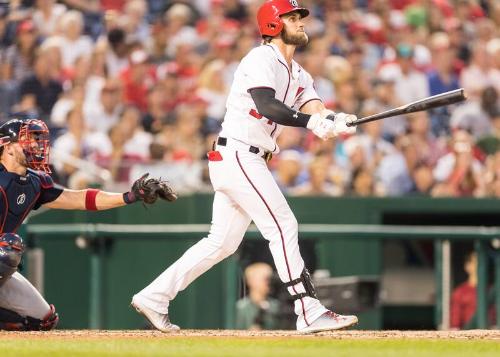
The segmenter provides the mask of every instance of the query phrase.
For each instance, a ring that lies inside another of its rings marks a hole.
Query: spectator
[[[191,9],[188,5],[181,3],[175,3],[164,13],[165,22],[167,25],[168,38],[167,43],[167,56],[170,58],[174,58],[179,44],[185,44],[189,43],[193,45],[198,45],[198,36],[195,29],[191,25],[193,18],[193,13]]]
[[[454,61],[455,49],[451,47],[449,36],[443,32],[435,32],[431,38],[432,60],[432,69],[427,73],[430,95],[435,95],[460,88],[458,77],[455,72]],[[449,134],[450,130],[449,126],[450,106],[444,106],[430,111],[431,126],[433,134],[437,136]]]
[[[485,176],[486,188],[486,192],[487,196],[491,197],[500,198],[500,149],[494,154],[489,156],[486,161],[486,169]]]
[[[61,51],[62,49],[62,63],[65,68],[72,68],[77,58],[92,52],[93,46],[92,40],[87,36],[83,35],[83,27],[84,25],[82,13],[74,10],[70,10],[62,15],[60,21]]]
[[[452,115],[450,122],[452,129],[460,129],[469,131],[473,136],[476,139],[485,135],[491,131],[491,122],[490,118],[492,114],[500,109],[500,102],[498,94],[494,87],[490,86],[485,88],[481,92],[479,100],[472,99],[455,110]]]
[[[81,159],[83,157],[81,141],[84,134],[84,124],[81,113],[81,110],[76,108],[67,112],[65,121],[67,128],[67,132],[55,140],[53,144],[53,148],[51,157],[53,164],[61,183],[67,185],[68,177],[72,174],[77,171],[77,167],[73,163],[75,158]]]
[[[131,0],[127,1],[124,7],[124,13],[122,21],[126,25],[126,30],[131,41],[142,43],[144,43],[149,39],[150,33],[150,27],[146,20],[146,15],[148,11],[148,3],[144,0]]]
[[[492,67],[497,70],[500,71],[500,36],[497,36],[497,37],[490,40],[487,44],[487,51],[490,56],[491,56],[492,60]],[[497,91],[499,91],[498,87],[497,86]],[[500,9],[500,5],[498,8]],[[499,13],[500,15],[500,11],[499,9]]]
[[[353,172],[351,182],[351,186],[349,192],[350,196],[363,197],[369,197],[375,195],[375,187],[374,176],[371,171],[365,168],[361,167]]]
[[[434,179],[432,170],[432,166],[427,165],[420,162],[413,170],[411,174],[412,175],[412,179],[414,183],[414,194],[424,196],[431,196],[434,185]]]
[[[52,36],[52,37],[45,39],[39,47],[40,51],[47,53],[48,59],[51,64],[49,70],[49,76],[54,79],[62,83],[66,78],[64,77],[65,71],[71,72],[74,68],[64,68],[62,61],[62,42],[60,37],[56,36]]]
[[[204,165],[199,161],[189,162],[185,160],[172,161],[172,149],[168,147],[159,141],[153,141],[150,146],[150,159],[145,162],[140,162],[132,165],[129,181],[132,182],[145,172],[151,173],[151,177],[154,173],[158,173],[162,177],[168,177],[169,184],[171,184],[179,194],[191,194],[194,192],[210,192],[212,188],[206,189],[209,184],[202,182]]]
[[[309,180],[289,192],[293,195],[302,196],[306,195],[321,196],[340,196],[343,192],[343,187],[337,186],[331,182],[329,178],[331,158],[327,155],[323,154],[314,158],[308,166]]]
[[[435,137],[430,129],[430,120],[426,111],[408,114],[408,134],[411,139],[413,144],[418,148],[418,161],[427,165],[434,166],[439,158],[446,153],[446,142],[443,137],[437,138]]]
[[[161,19],[155,21],[152,25],[151,31],[151,35],[145,43],[146,45],[146,49],[150,56],[151,62],[159,65],[160,64],[168,60],[166,53],[167,41],[168,34],[167,33],[166,25]]]
[[[129,66],[120,74],[120,78],[123,83],[124,87],[123,97],[126,104],[133,105],[140,109],[144,113],[147,109],[147,92],[155,83],[155,79],[150,70],[148,59],[148,55],[143,49],[136,49],[130,53],[129,60]]]
[[[142,127],[141,120],[141,113],[136,107],[131,106],[125,107],[120,116],[120,125],[123,127],[126,134],[126,141],[124,145],[124,152],[127,157],[132,160],[142,161],[143,162],[149,159],[150,146],[153,140],[151,133],[145,132]]]
[[[52,159],[55,168],[64,185],[72,182],[71,176],[79,176],[79,186],[83,185],[82,179],[85,179],[85,188],[93,178],[89,173],[85,172],[85,168],[79,168],[75,164],[75,160],[90,159],[100,156],[108,156],[111,152],[111,143],[107,135],[103,133],[90,133],[86,130],[81,107],[76,106],[67,113],[67,118],[65,121],[67,125],[67,132],[56,139],[53,144]],[[71,184],[68,188],[79,189],[79,187],[71,187]]]
[[[288,150],[289,149],[294,150],[300,152],[304,152],[304,141],[305,133],[303,129],[298,127],[284,127],[283,130],[283,134],[278,137],[278,145],[282,151]]]
[[[17,27],[17,31],[16,42],[2,53],[1,60],[2,65],[0,70],[0,74],[2,81],[12,81],[17,82],[22,80],[33,73],[33,67],[36,51],[38,44],[37,42],[38,32],[32,20],[23,20]]]
[[[18,25],[17,30],[16,42],[5,50],[0,52],[0,77],[1,81],[0,88],[0,109],[2,113],[8,113],[13,105],[19,101],[19,87],[20,81],[33,74],[33,67],[36,50],[38,46],[37,41],[37,31],[32,21],[28,20],[24,20]]]
[[[100,7],[103,11],[107,11],[112,10],[119,12],[122,12],[126,4],[127,0],[99,0],[94,2],[99,3],[100,3]],[[96,9],[97,8],[92,8],[92,10]],[[76,0],[71,0],[74,1]]]
[[[58,3],[54,0],[36,0],[36,7],[33,13],[33,20],[41,35],[46,38],[51,36],[55,34],[57,29],[57,25],[61,17],[67,10],[65,5]]]
[[[348,151],[351,145],[360,145],[364,152],[364,157],[371,169],[373,169],[378,166],[379,163],[382,158],[387,155],[393,154],[396,150],[393,144],[382,138],[382,121],[373,121],[363,126],[363,131],[362,133],[347,139],[344,144]],[[374,114],[376,112],[369,111],[367,115]]]
[[[113,77],[117,76],[128,67],[129,63],[128,55],[129,51],[129,47],[126,41],[126,33],[123,29],[119,28],[113,28],[109,30],[105,43],[106,43],[105,50],[106,51],[105,58],[107,71],[109,76]]]
[[[486,134],[478,140],[477,144],[480,149],[485,153],[489,155],[494,155],[500,151],[500,108],[496,111],[491,113],[491,130]]]
[[[419,163],[418,160],[418,148],[412,141],[411,137],[405,135],[397,138],[396,143],[396,147],[398,150],[389,155],[385,156],[381,161],[376,170],[376,175],[383,187],[384,192],[390,196],[395,196],[408,194],[414,191],[414,182],[412,176],[413,171]]]
[[[338,83],[335,89],[336,96],[334,105],[333,106],[337,112],[344,112],[355,113],[359,112],[361,108],[361,104],[358,97],[354,91],[355,89],[354,84],[349,81]]]
[[[454,133],[451,145],[451,151],[447,154],[439,159],[433,173],[437,184],[433,191],[433,196],[450,196],[454,197],[469,196],[480,196],[484,194],[484,178],[482,175],[482,166],[480,162],[474,155],[474,148],[472,138],[466,131],[461,130]]]
[[[222,60],[215,60],[206,64],[198,77],[198,86],[197,95],[199,96],[208,103],[207,113],[208,117],[214,120],[222,121],[226,111],[226,102],[228,90],[223,79],[223,73],[225,66]]]
[[[154,86],[148,91],[148,95],[147,99],[148,103],[148,109],[146,114],[142,118],[142,125],[145,131],[154,134],[159,133],[161,130],[163,125],[167,119],[166,102],[166,91],[164,85],[160,82]]]
[[[98,102],[87,100],[84,106],[84,113],[86,125],[90,131],[105,133],[119,121],[119,116],[122,111],[123,107],[121,100],[122,96],[122,88],[120,82],[116,79],[107,79],[100,92],[100,96],[98,98]]]
[[[270,284],[273,273],[271,266],[265,263],[254,263],[245,268],[245,281],[249,291],[247,296],[237,301],[236,308],[236,328],[241,329],[256,330],[275,329],[278,327],[277,320],[277,316],[279,312],[279,301],[269,296],[270,290]]]
[[[471,99],[478,98],[487,86],[493,86],[498,91],[500,91],[500,69],[493,67],[493,58],[488,54],[486,44],[481,42],[477,42],[473,44],[472,51],[472,58],[471,63],[461,72],[460,83],[465,89]]]
[[[422,73],[415,69],[413,62],[414,54],[414,49],[410,44],[404,43],[399,43],[396,48],[396,62],[391,64],[386,65],[381,68],[379,74],[381,76],[388,76],[395,79],[395,93],[399,101],[403,103],[409,103],[429,96],[429,88],[427,78]]]
[[[85,86],[86,83],[91,74],[91,69],[92,61],[90,55],[86,55],[79,56],[75,61],[75,67],[70,69],[67,68],[64,73],[63,84],[66,88],[70,88],[76,85],[80,85]]]
[[[279,153],[278,163],[275,171],[274,172],[275,179],[278,185],[282,191],[286,194],[293,190],[299,184],[299,180],[302,169],[302,165],[303,157],[298,151],[294,150],[286,150]]]
[[[200,159],[204,153],[203,140],[200,131],[202,123],[202,119],[191,106],[185,105],[180,105],[177,110],[174,131],[175,135],[172,139],[173,157],[174,160],[185,160],[190,162]]]
[[[450,327],[453,329],[472,329],[477,328],[477,319],[476,315],[477,301],[477,281],[478,277],[477,268],[477,254],[472,250],[465,258],[464,264],[463,268],[467,275],[467,280],[455,288],[452,293],[450,311]],[[493,326],[494,316],[494,309],[492,306],[489,310],[489,324]]]
[[[9,28],[9,7],[6,3],[6,5],[1,4],[0,7],[0,51],[2,51],[6,48],[11,44],[11,38]]]
[[[107,75],[105,60],[105,47],[101,44],[95,46],[94,50],[90,56],[89,74],[85,81],[85,105],[89,105],[86,103],[98,103],[100,99],[102,88],[105,85],[107,77],[111,79],[115,79],[117,77],[108,76]]]
[[[54,106],[51,113],[50,120],[50,124],[51,129],[60,129],[64,130],[67,126],[68,113],[77,107],[81,109],[82,107],[85,95],[85,90],[82,85],[78,85],[73,87],[62,95],[57,101]]]
[[[364,102],[364,111],[374,113],[383,111],[398,107],[402,104],[396,95],[394,78],[389,76],[383,75],[383,76],[375,78],[373,82],[373,96]],[[389,141],[393,141],[395,137],[406,132],[407,128],[407,122],[405,116],[400,115],[382,120],[382,134],[383,138]]]
[[[50,69],[52,65],[49,52],[44,51],[38,51],[35,57],[34,68],[34,74],[26,78],[21,82],[20,89],[20,93],[21,99],[19,105],[19,109],[22,111],[36,111],[43,120],[48,120],[53,107],[59,97],[63,91],[61,83],[50,77]]]
[[[311,55],[305,58],[304,67],[313,78],[318,95],[327,103],[333,104],[335,100],[335,91],[334,84],[348,80],[351,73],[351,68],[348,62],[343,58],[339,56],[328,56],[329,54],[327,50],[325,41],[322,37],[317,39],[313,39],[309,45],[311,48]],[[342,68],[346,68],[343,72],[342,72]],[[342,73],[348,72],[346,75]]]
[[[127,135],[131,134],[124,125],[118,123],[111,127],[108,134],[112,145],[111,154],[97,159],[99,165],[110,170],[115,185],[118,185],[126,183],[128,184],[129,176],[129,171],[132,165],[140,161],[138,160],[129,160],[129,158],[126,154],[124,148],[125,144],[127,141]]]

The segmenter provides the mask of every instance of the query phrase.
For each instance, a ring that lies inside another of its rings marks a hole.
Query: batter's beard
[[[283,42],[287,45],[293,45],[299,47],[301,47],[307,45],[308,41],[308,37],[306,33],[304,32],[293,35],[288,34],[286,30],[285,30],[281,32],[280,36]]]

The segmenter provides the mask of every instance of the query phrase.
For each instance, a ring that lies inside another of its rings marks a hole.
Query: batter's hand
[[[357,116],[355,115],[343,113],[336,113],[330,110],[326,109],[321,112],[321,114],[334,122],[333,135],[336,136],[343,134],[356,134],[356,126],[350,127],[347,126],[347,123],[351,123],[357,120]]]
[[[334,133],[335,124],[332,120],[322,116],[321,113],[316,113],[310,116],[307,126],[307,128],[312,131],[315,135],[319,137],[323,140],[327,140],[335,136]]]
[[[178,198],[176,194],[166,181],[160,179],[152,178],[148,178],[149,174],[147,173],[142,176],[142,177],[135,181],[132,187],[131,192],[135,199],[143,201],[145,203],[150,204],[155,203],[158,197],[164,200],[169,201],[174,201]]]

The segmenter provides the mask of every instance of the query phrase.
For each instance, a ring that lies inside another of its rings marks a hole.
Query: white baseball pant
[[[215,191],[211,227],[208,237],[204,238],[190,248],[173,264],[134,297],[147,307],[160,313],[167,313],[169,301],[175,298],[178,292],[183,290],[194,280],[214,265],[235,252],[240,244],[249,225],[253,221],[265,239],[269,241],[269,246],[280,278],[284,283],[299,278],[304,268],[304,262],[300,254],[298,243],[298,223],[290,208],[261,155],[248,152],[249,146],[234,140],[228,139],[227,146],[216,146],[222,160],[216,161],[216,157],[209,161],[210,178]],[[307,326],[328,310],[317,299],[307,296],[295,301],[294,312],[298,315],[297,328],[299,329]],[[304,285],[300,282],[288,289],[292,295],[305,292]]]

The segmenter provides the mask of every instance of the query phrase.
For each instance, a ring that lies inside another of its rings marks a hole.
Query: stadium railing
[[[473,241],[478,258],[477,311],[479,328],[487,328],[488,323],[487,316],[488,305],[487,298],[487,268],[488,262],[487,247],[490,242],[496,248],[494,258],[496,320],[500,322],[500,260],[500,252],[497,247],[500,237],[500,227],[442,226],[363,225],[311,224],[300,224],[299,229],[300,239],[372,239],[385,240],[389,239],[408,240],[424,239],[433,241],[435,246],[435,272],[436,294],[435,319],[440,329],[449,329],[449,305],[451,288],[450,257],[450,242],[459,241]],[[102,313],[102,272],[105,256],[104,252],[105,238],[122,239],[136,238],[138,234],[154,239],[164,239],[190,237],[196,234],[203,234],[209,231],[209,225],[199,224],[146,225],[106,224],[27,224],[26,229],[27,234],[33,236],[41,236],[45,239],[69,234],[82,237],[92,241],[90,285],[90,305],[89,314],[90,328],[98,329],[102,327],[101,319]],[[237,260],[232,260],[227,271],[228,281],[235,285],[229,287],[227,301],[236,303],[237,297],[236,279],[230,279],[237,275]],[[226,328],[234,326],[234,304],[229,303],[226,307]],[[252,225],[244,236],[248,239],[261,238],[261,233]]]

